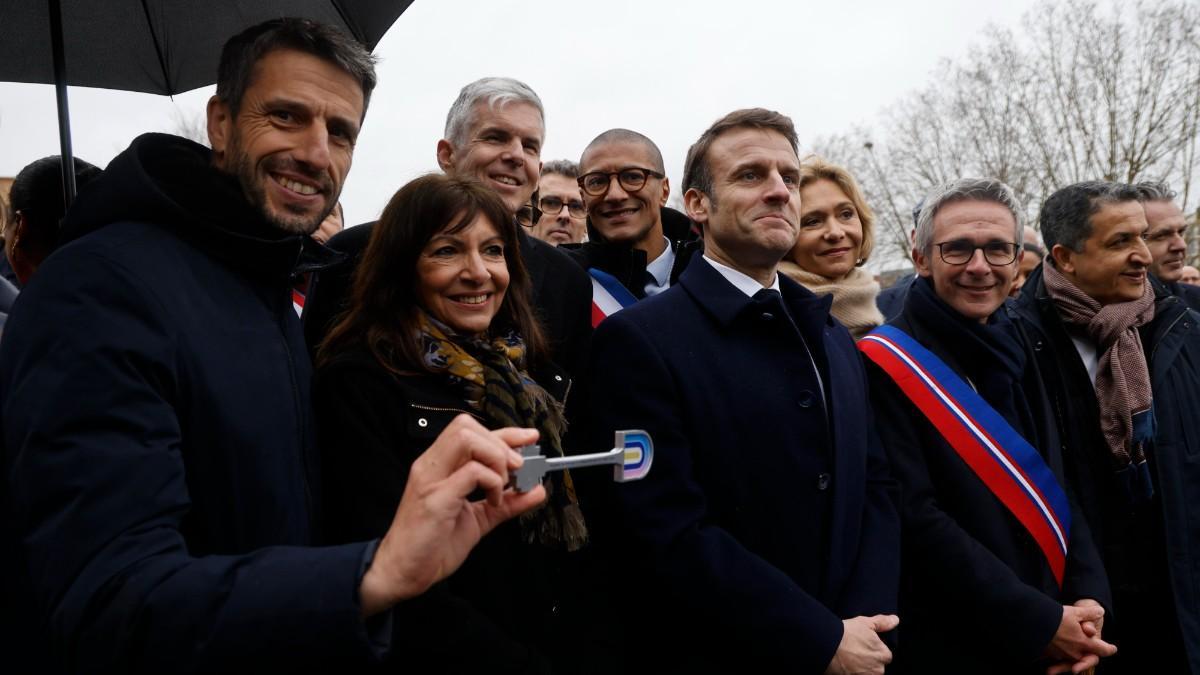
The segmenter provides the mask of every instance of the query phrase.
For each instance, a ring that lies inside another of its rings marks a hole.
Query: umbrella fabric
[[[66,0],[61,3],[66,73],[66,84],[171,95],[215,83],[220,50],[226,40],[242,30],[267,19],[289,16],[304,17],[339,27],[371,49],[413,0]],[[46,0],[0,0],[0,81],[55,84],[51,47],[48,4]]]

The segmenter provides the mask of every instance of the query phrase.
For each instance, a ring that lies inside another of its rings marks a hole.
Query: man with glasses
[[[587,214],[577,182],[579,166],[570,160],[554,160],[543,164],[538,188],[536,209],[531,205],[523,206],[518,212],[518,221],[527,228],[532,236],[553,245],[582,243],[585,239]]]
[[[900,612],[905,630],[896,655],[896,672],[929,673],[1042,673],[1049,667],[1088,668],[1115,649],[1099,637],[1109,593],[1105,573],[1082,517],[1065,489],[1057,428],[1034,364],[1004,306],[1022,257],[1022,209],[1008,186],[993,180],[963,179],[942,187],[927,198],[919,214],[912,256],[918,273],[899,315],[858,343],[868,359],[872,405],[893,473],[901,487],[902,550]]]
[[[597,308],[592,311],[594,324],[610,313],[639,299],[660,293],[676,281],[697,247],[687,245],[697,239],[686,216],[665,206],[671,190],[661,153],[652,140],[640,133],[624,129],[610,129],[597,136],[585,149],[581,158],[578,182],[589,215],[589,241],[571,252],[592,277],[593,293]],[[611,296],[617,303],[603,304]]]
[[[1113,612],[1105,633],[1121,648],[1105,673],[1200,673],[1200,461],[1200,433],[1196,423],[1200,407],[1200,317],[1152,277],[1154,258],[1145,238],[1149,228],[1140,190],[1130,185],[1093,181],[1066,186],[1052,194],[1040,208],[1040,226],[1050,257],[1031,274],[1016,304],[1018,320],[1035,347],[1036,365],[1052,398],[1063,443],[1064,467],[1112,582]]]

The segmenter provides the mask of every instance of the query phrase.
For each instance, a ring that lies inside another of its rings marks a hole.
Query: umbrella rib
[[[141,0],[141,4],[146,20],[149,33],[151,37],[162,74],[168,95],[173,95],[175,92],[168,73],[161,47],[153,22],[151,20],[149,9],[146,0]]]
[[[337,12],[342,22],[352,34],[356,40],[365,45],[366,43],[365,35],[360,34],[358,27],[352,22],[343,9],[340,2],[334,0],[330,3]]]

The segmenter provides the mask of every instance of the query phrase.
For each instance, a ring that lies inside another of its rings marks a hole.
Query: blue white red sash
[[[592,326],[595,327],[606,317],[637,302],[637,298],[614,277],[610,274],[595,268],[590,268],[588,272],[591,278],[592,290]]]
[[[859,349],[890,376],[987,487],[1024,526],[1040,547],[1061,588],[1065,568],[1071,519],[1067,497],[1042,456],[977,393],[940,359],[904,332],[892,326],[881,326],[858,342]]]

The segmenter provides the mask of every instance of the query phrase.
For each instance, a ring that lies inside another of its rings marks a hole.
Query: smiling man
[[[926,198],[919,216],[912,255],[918,273],[899,316],[858,343],[871,362],[869,391],[895,479],[900,483],[903,551],[900,608],[906,626],[893,671],[900,673],[960,673],[968,661],[972,672],[1000,675],[1044,673],[1049,666],[1087,668],[1114,650],[1098,636],[1109,595],[1106,576],[1085,524],[1063,487],[1062,460],[1053,415],[1024,345],[1003,307],[1023,256],[1021,207],[1009,187],[995,180],[964,179],[941,187]],[[1015,484],[996,479],[1006,473],[956,420],[940,398],[932,397],[918,372],[982,423],[1047,498],[1061,531],[1052,531],[1029,508],[1035,501]]]
[[[612,486],[588,522],[596,522],[615,569],[637,571],[621,575],[622,634],[647,636],[631,642],[626,672],[722,672],[881,673],[891,654],[879,636],[895,627],[898,525],[884,454],[874,435],[863,369],[848,331],[829,316],[830,303],[777,273],[777,264],[794,245],[799,227],[799,163],[792,120],[771,110],[751,109],[732,112],[713,124],[690,149],[684,169],[688,215],[703,227],[705,254],[691,263],[671,288],[608,317],[596,330],[592,363],[594,443],[601,429],[642,428],[655,442],[654,470],[642,481]]]
[[[1192,309],[1200,311],[1200,291],[1191,288],[1183,282],[1187,251],[1186,235],[1188,227],[1184,214],[1175,201],[1177,194],[1167,184],[1160,182],[1143,182],[1135,185],[1141,197],[1148,228],[1145,239],[1153,260],[1150,269],[1151,274],[1164,284],[1168,290],[1181,299]]]
[[[1041,207],[1040,225],[1050,256],[1030,277],[1017,302],[1018,318],[1033,344],[1038,368],[1053,405],[1063,443],[1065,473],[1075,492],[1109,574],[1113,592],[1113,612],[1104,634],[1120,648],[1105,672],[1200,672],[1200,556],[1194,547],[1200,536],[1200,465],[1193,460],[1200,451],[1200,437],[1195,432],[1195,402],[1200,394],[1200,318],[1148,274],[1154,259],[1144,239],[1148,228],[1138,189],[1128,185],[1095,181],[1070,185],[1052,194]]]
[[[2,420],[3,607],[11,661],[38,671],[196,672],[345,670],[366,666],[389,653],[392,626],[428,624],[417,605],[394,606],[423,592],[458,567],[479,538],[502,520],[535,505],[544,495],[519,496],[504,489],[509,469],[521,463],[510,447],[537,439],[534,430],[489,431],[463,415],[414,464],[403,501],[383,539],[319,548],[313,525],[320,486],[309,390],[311,369],[289,294],[296,263],[330,255],[309,237],[336,205],[375,81],[373,59],[363,47],[334,29],[302,19],[278,19],[250,28],[231,39],[222,51],[216,93],[207,107],[211,149],[178,137],[150,133],[137,139],[79,197],[63,222],[62,245],[27,286],[6,328],[0,354],[0,413]],[[483,502],[465,499],[479,487],[487,494]]]
[[[696,240],[688,218],[665,205],[671,191],[661,154],[655,143],[643,134],[625,129],[610,129],[597,136],[582,152],[578,182],[589,216],[589,241],[581,246],[570,248],[569,253],[592,275],[593,297],[598,300],[592,314],[594,323],[622,307],[642,298],[660,293],[676,282],[698,247],[690,244]]]

